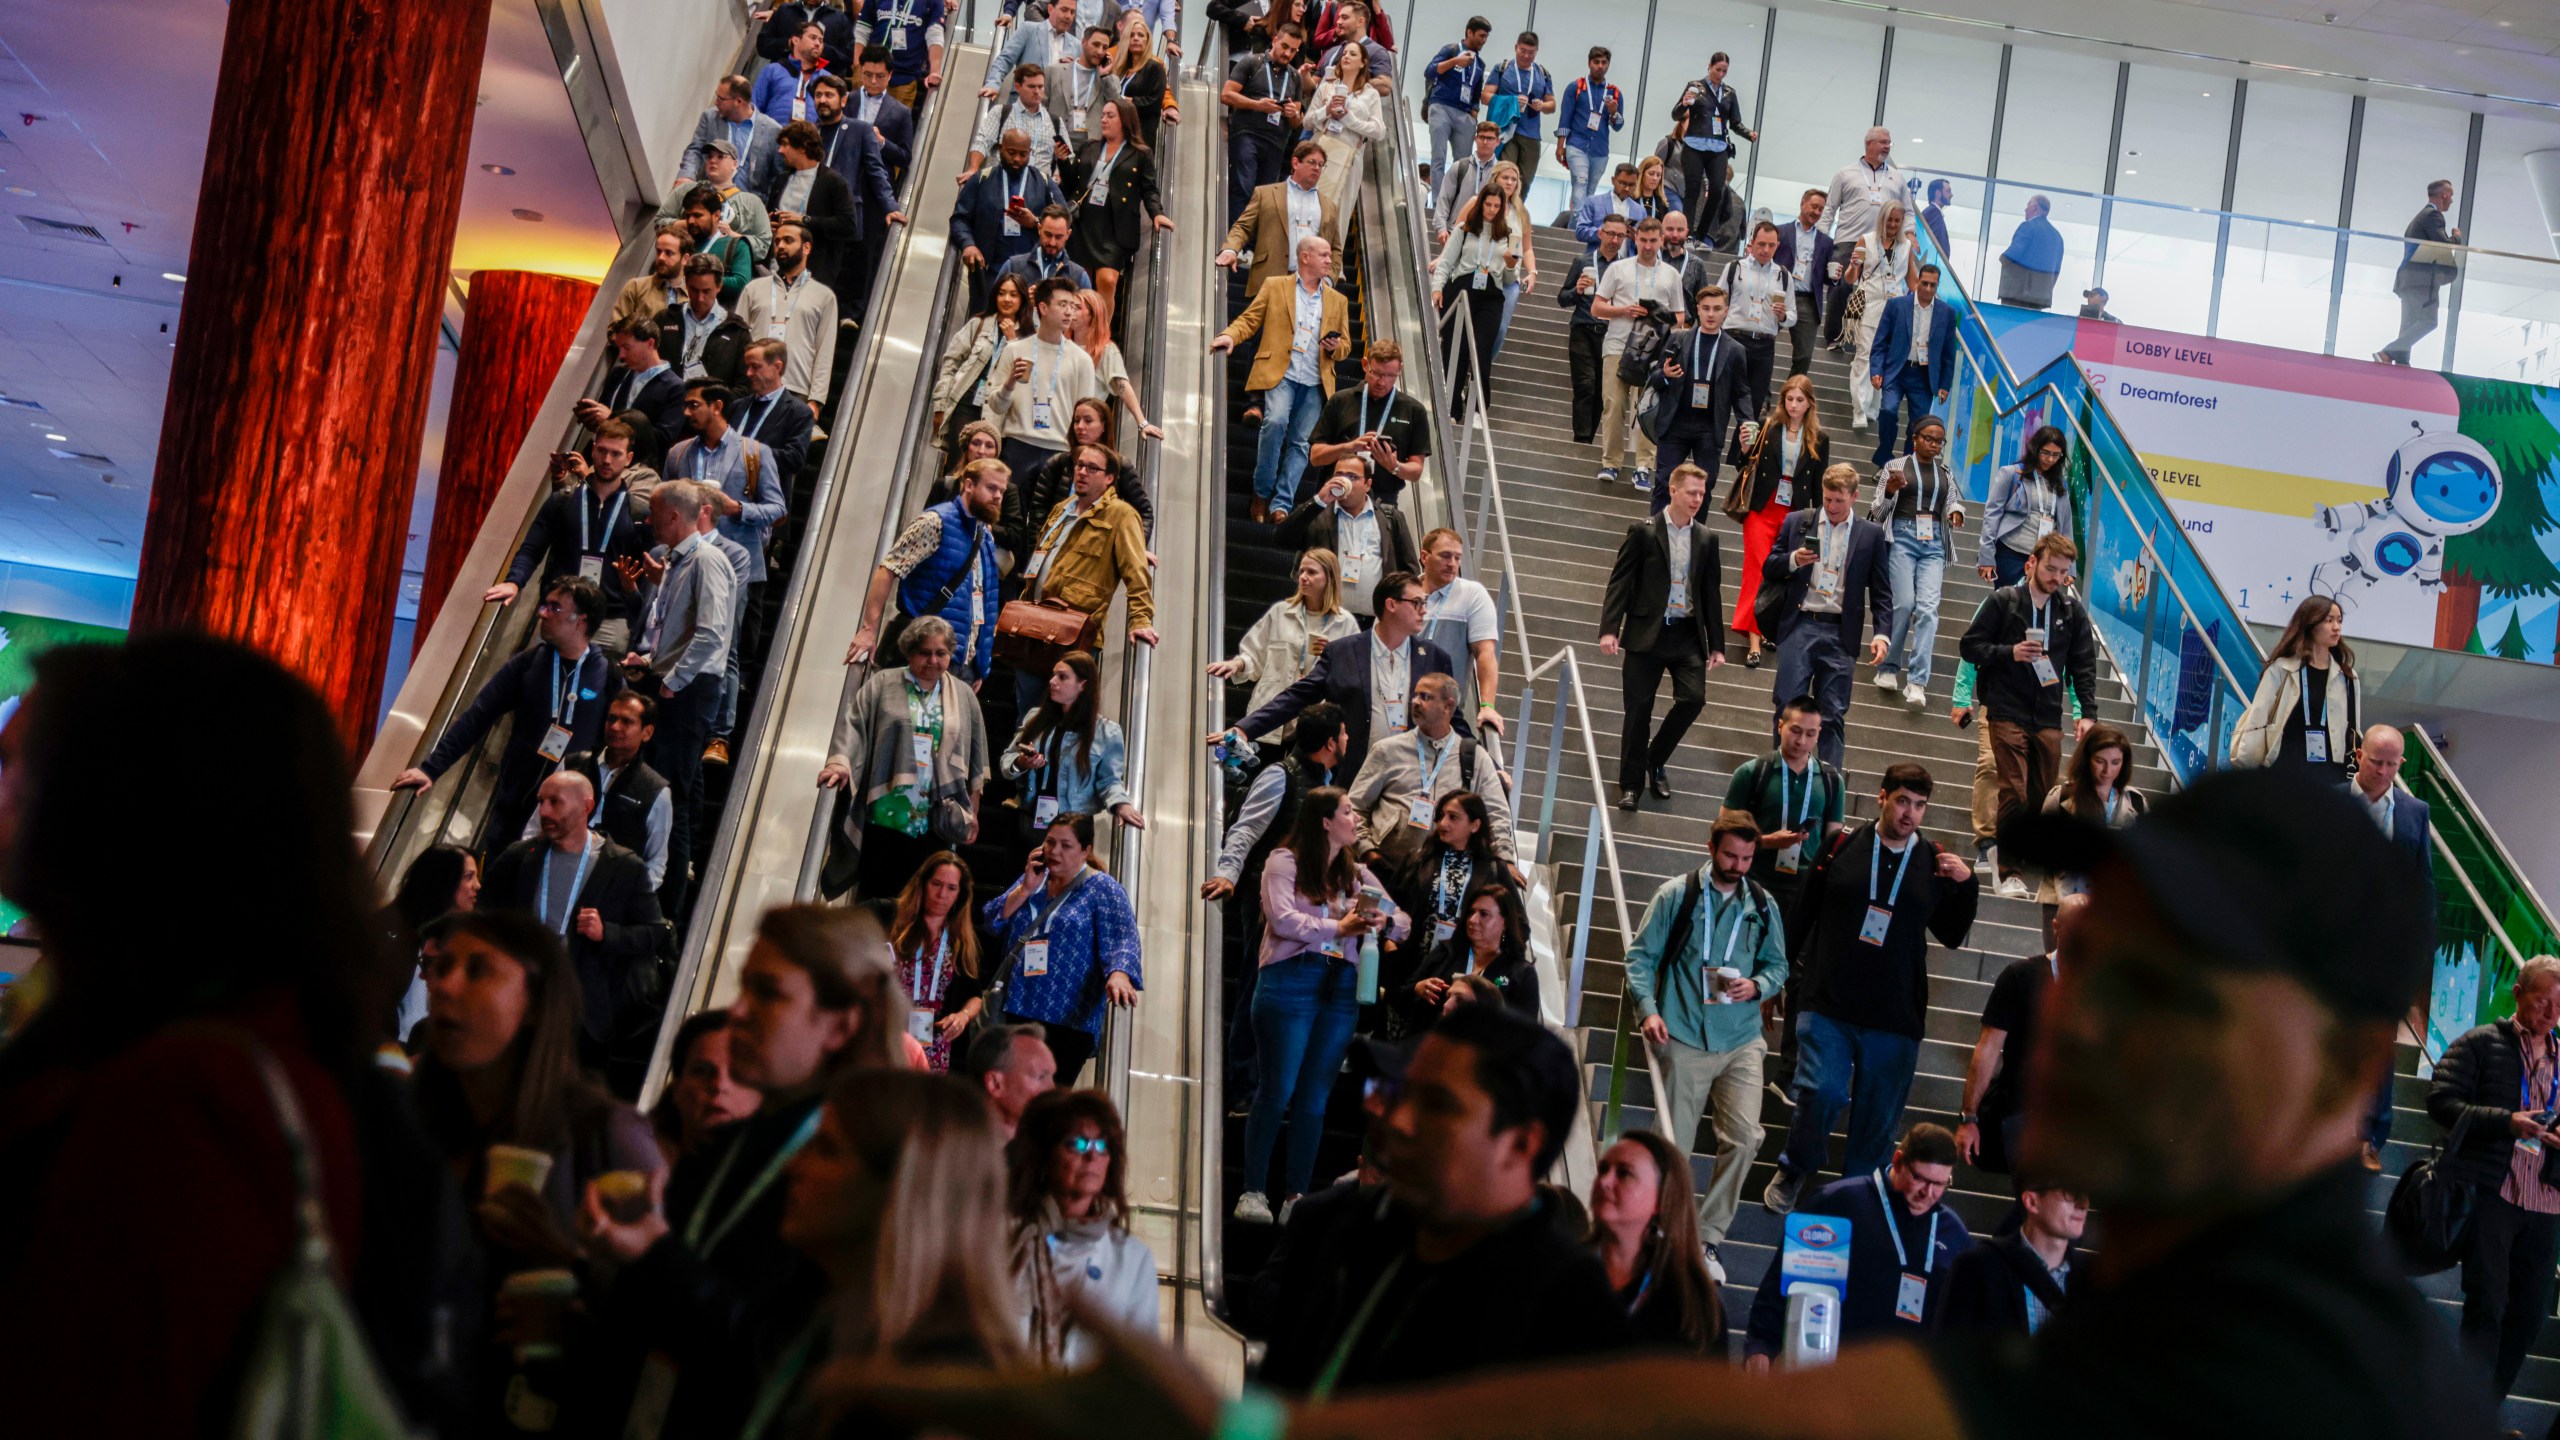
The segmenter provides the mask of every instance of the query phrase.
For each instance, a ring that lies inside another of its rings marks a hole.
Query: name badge
[[[792,117],[795,121],[807,119],[806,106],[806,101],[804,97],[797,95],[792,98],[791,107]]]
[[[1916,537],[1919,543],[1925,544],[1934,543],[1936,539],[1936,521],[1934,516],[1922,515],[1916,518]]]
[[[1866,909],[1865,916],[1858,935],[1862,942],[1875,945],[1883,945],[1891,924],[1892,912],[1888,907],[1870,904]]]
[[[2058,684],[2059,678],[2058,673],[2049,657],[2041,656],[2033,662],[2033,671],[2040,685],[2049,686]]]
[[[1488,288],[1490,278],[1488,272],[1480,270],[1475,273],[1472,283],[1472,288],[1479,291],[1484,290]]]
[[[1927,1275],[1905,1272],[1900,1275],[1894,1312],[1897,1319],[1916,1324],[1921,1323],[1924,1315],[1927,1283]]]
[[[1036,430],[1046,431],[1054,429],[1054,411],[1051,401],[1045,398],[1034,398],[1032,406],[1032,427]]]
[[[1088,112],[1088,107],[1080,106],[1072,106],[1070,112],[1071,128],[1080,131],[1086,127]]]
[[[1447,943],[1455,934],[1455,922],[1442,920],[1433,922],[1433,943],[1437,945]]]
[[[1027,977],[1044,977],[1049,971],[1049,942],[1045,939],[1028,941],[1023,949],[1022,972]]]
[[[2032,539],[2039,541],[2053,528],[2053,522],[2051,517],[2041,513],[2030,516],[2029,525]]]
[[[2516,1141],[2514,1149],[2529,1156],[2537,1157],[2541,1155],[2543,1148],[2541,1141],[2537,1138],[2527,1138]]]
[[[1355,552],[1342,555],[1340,560],[1343,582],[1347,588],[1358,588],[1373,583],[1377,576],[1375,572],[1377,557]]]
[[[910,1035],[922,1045],[931,1045],[935,1038],[936,1017],[927,1009],[918,1008],[911,1011],[908,1027]]]
[[[1586,128],[1596,132],[1600,128],[1603,118],[1598,108],[1592,108],[1587,115]]]
[[[1826,595],[1835,595],[1840,591],[1842,583],[1842,573],[1840,569],[1823,562],[1816,562],[1814,588]]]
[[[2312,763],[2326,763],[2330,760],[2328,738],[2325,729],[2305,728],[2305,758]]]
[[[1791,507],[1792,501],[1793,482],[1791,478],[1782,478],[1778,483],[1773,494],[1773,503],[1781,507]]]
[[[1683,618],[1690,614],[1689,586],[1685,580],[1671,582],[1669,599],[1665,618]]]
[[[537,748],[537,754],[546,761],[557,762],[567,754],[573,737],[571,731],[562,725],[554,722],[548,728]]]
[[[1345,959],[1343,941],[1337,934],[1326,938],[1319,947],[1319,953],[1335,960]]]
[[[1692,383],[1691,404],[1693,408],[1706,409],[1712,406],[1712,385],[1702,380]]]
[[[924,733],[911,733],[911,759],[920,775],[929,774],[933,765],[934,757],[932,736]]]
[[[1409,826],[1419,829],[1427,830],[1431,824],[1429,796],[1419,796],[1417,804],[1409,808],[1406,822]]]
[[[577,573],[579,577],[593,583],[601,584],[605,561],[601,555],[582,555],[578,563]]]
[[[1393,701],[1387,705],[1387,719],[1390,730],[1400,731],[1408,727],[1407,702]]]
[[[1007,237],[1018,236],[1023,233],[1018,223],[1008,210],[1002,222],[1002,233]]]
[[[1774,866],[1776,872],[1782,875],[1794,875],[1800,872],[1801,866],[1802,842],[1798,841],[1777,851]]]

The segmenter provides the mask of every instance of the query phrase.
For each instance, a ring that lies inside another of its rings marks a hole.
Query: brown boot
[[[1248,517],[1250,521],[1257,524],[1268,523],[1269,509],[1267,501],[1257,496],[1250,503],[1248,509]]]

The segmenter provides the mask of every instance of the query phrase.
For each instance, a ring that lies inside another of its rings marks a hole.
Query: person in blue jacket
[[[1796,1207],[1796,1213],[1844,1218],[1850,1226],[1849,1269],[1841,1309],[1840,1340],[1845,1344],[1882,1337],[1914,1338],[1931,1329],[1944,1298],[1952,1260],[1970,1247],[1971,1235],[1960,1216],[1943,1203],[1959,1156],[1953,1132],[1925,1121],[1912,1126],[1886,1169],[1848,1176],[1814,1191]],[[1782,1349],[1786,1307],[1774,1268],[1755,1294],[1745,1344],[1746,1370],[1765,1374]]]
[[[1566,89],[1561,100],[1558,119],[1557,158],[1568,170],[1568,211],[1576,213],[1599,186],[1599,178],[1613,151],[1612,134],[1625,128],[1625,106],[1622,91],[1606,79],[1613,54],[1607,47],[1594,45],[1588,53],[1589,73]]]
[[[1937,298],[1941,275],[1936,265],[1922,265],[1914,289],[1885,303],[1869,353],[1869,384],[1878,392],[1877,443],[1871,462],[1880,467],[1893,459],[1902,413],[1909,412],[1915,437],[1920,423],[1947,399],[1955,371],[1957,316],[1952,307]]]
[[[1431,141],[1429,173],[1432,190],[1436,193],[1451,155],[1463,157],[1471,146],[1481,93],[1488,69],[1481,53],[1490,35],[1490,22],[1477,15],[1466,22],[1463,42],[1444,45],[1431,58],[1424,72],[1429,82],[1424,111]]]
[[[1489,69],[1479,97],[1485,106],[1485,116],[1501,128],[1504,141],[1500,156],[1520,168],[1524,202],[1528,187],[1534,182],[1541,155],[1542,116],[1559,108],[1551,75],[1536,59],[1540,41],[1534,31],[1523,30],[1517,38],[1513,58]]]
[[[2038,193],[2027,200],[2023,217],[2000,259],[2001,269],[1998,296],[2000,303],[2041,310],[2050,308],[2055,284],[2063,265],[2064,238],[2048,218],[2052,203],[2048,197]]]
[[[790,38],[787,58],[771,61],[757,74],[751,98],[755,109],[773,119],[779,127],[800,120],[815,124],[818,120],[812,86],[828,64],[824,56],[825,30],[819,21],[809,19]]]

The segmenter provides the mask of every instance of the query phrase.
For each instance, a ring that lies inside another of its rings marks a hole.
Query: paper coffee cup
[[[609,1215],[619,1223],[632,1223],[644,1218],[649,1210],[650,1177],[644,1172],[633,1170],[616,1170],[601,1175],[593,1182],[598,1198]]]
[[[517,1357],[521,1360],[543,1355],[557,1355],[561,1350],[569,1307],[579,1291],[577,1279],[571,1270],[554,1268],[515,1272],[502,1281],[499,1293],[516,1315]]]
[[[1712,969],[1715,987],[1712,1003],[1734,1003],[1727,998],[1726,985],[1742,978],[1742,971],[1737,967],[1723,966]]]
[[[543,1189],[554,1163],[554,1157],[547,1152],[501,1144],[488,1147],[483,1197],[492,1196],[508,1186],[520,1186],[538,1193]]]

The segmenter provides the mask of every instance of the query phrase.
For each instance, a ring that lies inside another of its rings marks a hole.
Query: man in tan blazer
[[[1336,385],[1336,362],[1348,351],[1346,298],[1329,284],[1333,247],[1317,232],[1297,239],[1294,274],[1274,274],[1261,283],[1244,313],[1211,342],[1211,351],[1222,354],[1258,334],[1261,339],[1248,376],[1248,389],[1259,394],[1263,415],[1249,517],[1257,523],[1284,519],[1292,504],[1300,474],[1306,466],[1312,429]]]
[[[1300,239],[1307,235],[1337,234],[1337,203],[1317,193],[1326,158],[1323,149],[1315,141],[1303,141],[1293,151],[1288,179],[1256,188],[1231,229],[1215,262],[1222,268],[1232,268],[1244,251],[1252,254],[1247,293],[1258,294],[1267,282],[1290,266]]]

